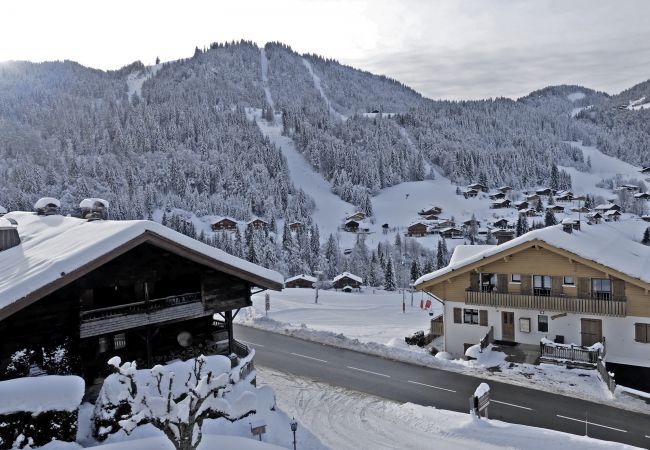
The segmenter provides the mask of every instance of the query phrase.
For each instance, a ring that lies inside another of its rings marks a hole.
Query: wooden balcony
[[[612,299],[580,298],[557,296],[548,296],[490,292],[480,292],[467,290],[465,294],[465,303],[472,305],[491,306],[505,308],[528,309],[543,311],[552,311],[623,317],[626,315],[626,301],[622,299],[616,300]]]
[[[212,313],[212,309],[206,309],[202,301],[200,291],[162,298],[84,311],[80,312],[80,337],[83,338],[116,332],[137,327],[181,319],[186,319],[204,316]]]
[[[550,343],[542,341],[540,344],[540,357],[542,361],[556,363],[575,363],[595,367],[603,353],[600,347],[588,347],[582,346]]]

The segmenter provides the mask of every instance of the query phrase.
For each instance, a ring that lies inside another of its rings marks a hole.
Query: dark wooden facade
[[[346,287],[347,286],[349,286],[354,289],[360,289],[361,287],[361,282],[352,278],[348,276],[344,276],[340,278],[333,282],[333,287],[336,289],[342,289]]]
[[[412,237],[415,236],[424,236],[429,233],[428,232],[429,228],[428,227],[425,223],[418,222],[418,223],[411,224],[407,229],[407,235]]]
[[[227,218],[222,219],[217,221],[212,224],[211,227],[213,231],[235,231],[237,228],[237,222],[231,219]]]
[[[306,278],[300,277],[290,280],[286,281],[285,284],[285,288],[313,288],[314,286],[314,281]]]
[[[75,357],[79,359],[79,373],[90,383],[104,377],[108,358],[116,355],[125,360],[137,360],[140,367],[147,367],[176,358],[188,358],[200,353],[233,353],[236,345],[232,331],[233,312],[250,305],[251,282],[184,257],[179,246],[179,253],[144,242],[117,256],[94,263],[96,267],[67,284],[56,288],[50,288],[51,292],[12,314],[0,316],[0,367],[15,351],[25,348],[51,347],[68,340]]]

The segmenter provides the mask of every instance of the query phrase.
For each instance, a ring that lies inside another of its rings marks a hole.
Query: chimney
[[[10,219],[0,218],[0,252],[16,246],[21,243],[17,227],[16,220],[9,218]]]
[[[60,206],[60,202],[58,199],[50,197],[43,197],[38,200],[34,205],[34,209],[38,215],[44,215],[46,216],[59,214]]]
[[[97,198],[88,198],[81,201],[79,205],[81,212],[81,216],[89,221],[98,220],[106,220],[108,212],[109,202],[103,199]]]
[[[513,239],[514,237],[514,233],[512,230],[498,229],[500,230],[496,230],[493,234],[497,241],[497,245],[499,245],[509,241]]]

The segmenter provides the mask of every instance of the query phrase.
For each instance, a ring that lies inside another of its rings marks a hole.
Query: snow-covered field
[[[550,448],[557,449],[619,449],[632,447],[554,431],[493,420],[479,420],[468,415],[409,403],[401,404],[362,393],[262,368],[259,372],[259,380],[275,387],[278,405],[289,414],[300,418],[302,423],[328,447],[334,449],[457,449],[461,448],[546,450]],[[298,448],[304,448],[299,441]]]
[[[571,396],[641,412],[648,413],[648,404],[625,395],[619,390],[616,395],[612,395],[594,370],[566,369],[561,366],[547,364],[535,365],[506,362],[503,352],[483,352],[481,359],[474,361],[446,359],[444,351],[434,357],[426,349],[407,345],[403,338],[417,330],[429,330],[429,312],[419,309],[420,293],[414,294],[414,306],[410,307],[410,294],[406,293],[406,313],[401,313],[401,294],[366,289],[362,294],[320,290],[319,295],[319,305],[314,304],[314,289],[285,289],[283,292],[271,292],[271,309],[267,318],[264,309],[264,294],[253,295],[253,306],[242,310],[235,320],[239,324],[295,337],[341,348],[349,349],[394,360],[467,374],[497,381]],[[435,316],[441,311],[440,305],[433,302],[429,311]]]

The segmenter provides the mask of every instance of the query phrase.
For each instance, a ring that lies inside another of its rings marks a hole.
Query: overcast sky
[[[212,42],[245,38],[262,45],[268,41],[282,41],[300,52],[317,53],[356,67],[396,78],[431,98],[468,99],[502,96],[517,97],[551,84],[580,84],[614,94],[650,77],[650,0],[437,0],[433,1],[415,0],[384,1],[380,0],[307,0],[153,1],[141,2],[117,0],[106,1],[22,0],[2,3],[0,10],[0,60],[28,60],[35,61],[69,59],[100,69],[115,69],[138,59],[150,65],[158,55],[164,61],[190,56],[195,46],[203,47]]]

